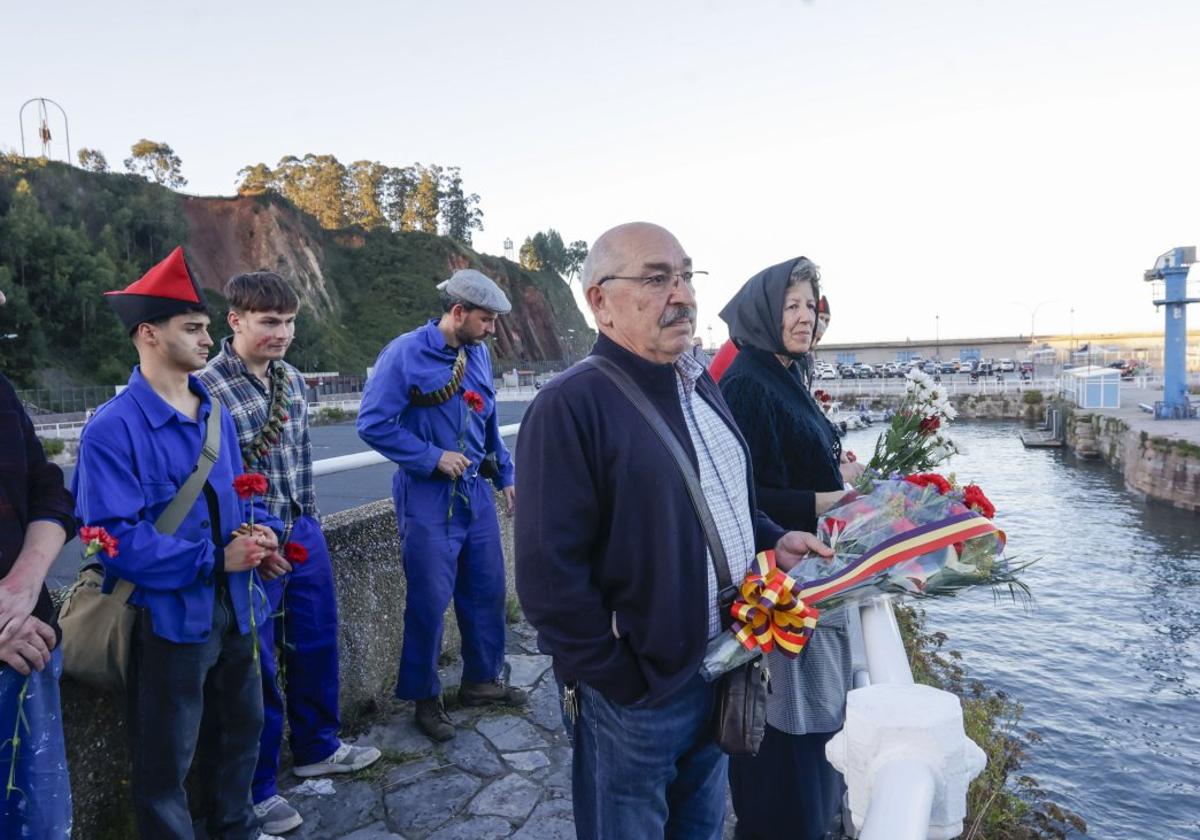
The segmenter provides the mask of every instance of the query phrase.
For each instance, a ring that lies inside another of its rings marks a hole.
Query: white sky
[[[872,0],[795,0],[569,3],[398,2],[8,3],[0,15],[0,148],[20,148],[17,111],[30,96],[52,97],[69,112],[72,146],[100,148],[116,168],[139,137],[169,142],[182,158],[190,192],[230,194],[241,166],[309,152],[402,164],[420,161],[462,166],[466,189],[480,193],[486,221],[475,248],[492,254],[546,226],[590,242],[612,224],[643,218],[671,228],[711,280],[699,290],[701,335],[725,336],[717,311],[747,276],[801,252],[821,265],[834,313],[829,342],[933,337],[936,323],[941,337],[1028,333],[1034,306],[1037,332],[1062,331],[1076,331],[1162,328],[1140,273],[1171,246],[1200,244],[1200,2]]]

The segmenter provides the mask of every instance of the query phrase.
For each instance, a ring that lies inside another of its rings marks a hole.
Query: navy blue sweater
[[[786,369],[774,355],[753,347],[744,347],[722,377],[720,389],[750,448],[760,508],[784,527],[812,532],[816,530],[815,493],[841,490],[844,484],[835,450],[835,433],[799,376],[795,364]]]
[[[32,424],[9,381],[0,374],[0,578],[5,577],[11,570],[24,545],[25,533],[32,521],[51,520],[61,525],[69,538],[75,533],[74,501],[64,486],[62,471],[58,466],[48,461]],[[33,612],[35,617],[57,628],[50,597],[44,585]]]
[[[706,541],[675,462],[637,410],[599,369],[577,364],[544,387],[525,414],[517,444],[516,583],[526,616],[538,631],[541,648],[553,655],[557,676],[564,682],[583,681],[617,703],[643,702],[650,706],[665,698],[696,673],[707,643],[708,599]],[[601,335],[592,353],[615,361],[638,382],[699,469],[678,396],[674,366],[649,363]],[[747,449],[747,481],[758,550],[774,546],[784,531],[755,509],[751,456]],[[717,387],[706,372],[697,384],[697,394],[717,411],[746,448]],[[613,634],[614,612],[621,638]]]

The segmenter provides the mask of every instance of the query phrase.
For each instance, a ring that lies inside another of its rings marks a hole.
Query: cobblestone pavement
[[[450,716],[458,730],[455,739],[439,745],[424,736],[413,723],[411,703],[396,702],[386,715],[358,737],[347,739],[377,746],[384,756],[376,765],[352,776],[301,781],[289,775],[280,779],[280,791],[303,816],[303,825],[286,836],[290,840],[492,840],[497,837],[524,840],[571,840],[575,838],[571,799],[571,750],[565,733],[550,658],[537,652],[533,629],[523,622],[510,626],[508,650],[512,684],[527,690],[531,696],[525,709],[453,707],[462,663],[447,665],[441,673]]]

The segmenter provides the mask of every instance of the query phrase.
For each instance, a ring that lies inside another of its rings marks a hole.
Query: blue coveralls
[[[281,534],[284,524],[258,501],[246,502],[236,496],[232,480],[243,471],[236,429],[229,414],[211,400],[200,380],[189,376],[190,389],[201,399],[197,420],[189,419],[164,402],[135,367],[127,389],[100,408],[83,430],[73,487],[80,522],[105,528],[119,542],[117,557],[97,556],[105,568],[104,591],[109,593],[119,577],[136,585],[128,603],[137,608],[127,701],[132,750],[131,792],[140,836],[189,837],[193,829],[184,783],[201,737],[201,718],[215,726],[207,767],[200,775],[212,794],[206,820],[210,835],[249,840],[260,833],[248,798],[262,724],[262,695],[251,642],[251,609],[256,627],[264,627],[268,617],[266,598],[256,572],[225,572],[223,550],[234,530],[254,508],[255,521]],[[160,534],[153,525],[197,464],[209,411],[221,411],[221,452],[202,491],[173,535]]]
[[[443,632],[443,616],[452,596],[462,639],[463,681],[488,682],[498,677],[503,664],[505,643],[505,577],[501,541],[492,488],[477,473],[486,454],[495,453],[500,473],[494,483],[499,490],[514,484],[512,460],[499,433],[489,351],[485,345],[468,345],[466,372],[459,390],[443,404],[428,407],[411,404],[409,395],[412,385],[428,395],[449,382],[458,349],[448,347],[434,319],[424,326],[393,340],[381,353],[365,389],[357,423],[359,437],[401,467],[393,484],[398,523],[404,536],[403,560],[407,584],[404,632],[396,697],[411,700],[430,699],[442,692],[437,670]],[[443,451],[462,451],[471,463],[466,473],[455,482],[436,469]],[[473,412],[462,396],[468,391],[476,391],[485,401],[482,412]]]

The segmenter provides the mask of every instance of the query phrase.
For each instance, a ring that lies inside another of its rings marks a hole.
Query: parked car
[[[874,378],[875,374],[874,369],[869,364],[859,363],[853,366],[858,379]]]
[[[1035,367],[1033,361],[1024,361],[1020,363],[1020,370],[1022,373],[1026,373],[1033,374]]]
[[[988,360],[981,360],[978,364],[973,372],[982,376],[991,376],[994,371],[994,366],[992,361]]]
[[[1016,368],[1015,364],[1012,359],[1003,358],[1000,359],[998,368],[999,372],[1015,372]]]
[[[840,378],[849,379],[854,379],[858,378],[853,366],[849,365],[841,365],[838,370]]]
[[[943,374],[952,374],[957,372],[956,362],[950,361],[943,361],[940,365],[940,372]]]

